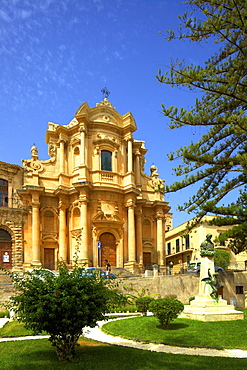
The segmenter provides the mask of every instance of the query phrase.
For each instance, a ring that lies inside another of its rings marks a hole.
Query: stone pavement
[[[222,350],[202,348],[188,347],[179,347],[167,345],[148,343],[137,342],[119,337],[111,336],[104,333],[101,329],[102,325],[111,320],[106,321],[102,321],[98,322],[98,325],[94,328],[87,327],[83,329],[83,336],[97,341],[113,345],[116,345],[157,352],[161,352],[168,353],[177,354],[196,355],[214,357],[224,357],[243,358],[247,358],[247,351],[238,349],[226,349]],[[18,340],[37,339],[48,338],[48,336],[26,336],[28,337],[12,338],[0,338],[0,342],[13,341]],[[0,327],[10,320],[0,318]]]

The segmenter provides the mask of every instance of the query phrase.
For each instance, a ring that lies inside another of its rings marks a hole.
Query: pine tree
[[[158,81],[172,86],[185,87],[196,92],[200,92],[201,97],[196,100],[194,106],[187,110],[183,108],[171,107],[167,108],[162,104],[163,114],[170,119],[170,128],[174,129],[186,126],[203,126],[207,133],[202,135],[198,142],[193,142],[169,155],[170,161],[179,158],[183,161],[175,170],[175,175],[182,176],[182,180],[166,187],[166,192],[174,192],[195,183],[199,183],[199,190],[179,209],[189,212],[197,212],[197,222],[207,213],[225,216],[224,221],[217,219],[216,223],[238,224],[237,232],[232,234],[228,231],[227,237],[231,239],[242,235],[235,245],[235,252],[247,249],[247,197],[246,193],[247,177],[247,120],[246,116],[247,98],[247,5],[246,0],[192,0],[185,3],[190,5],[192,10],[190,14],[186,13],[180,17],[181,25],[178,36],[174,31],[169,31],[168,40],[179,39],[188,39],[194,42],[208,42],[213,40],[218,46],[218,51],[202,65],[186,65],[182,62],[172,62],[169,71],[164,73],[160,69],[157,76]],[[232,194],[237,189],[239,193],[234,202],[226,206],[222,205],[224,199],[228,194]]]

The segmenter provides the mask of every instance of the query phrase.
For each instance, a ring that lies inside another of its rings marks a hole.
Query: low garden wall
[[[125,289],[122,287],[130,287],[141,293],[142,289],[145,289],[146,294],[155,294],[160,297],[163,298],[167,296],[177,296],[175,297],[185,304],[189,303],[189,298],[199,294],[199,285],[200,279],[199,274],[193,273],[186,273],[188,274],[183,274],[159,276],[134,277],[119,279],[121,289]],[[238,308],[244,308],[247,295],[247,271],[240,272],[230,271],[226,271],[219,274],[219,283],[221,287],[218,294],[222,295],[222,298],[227,300],[228,304],[233,304]]]

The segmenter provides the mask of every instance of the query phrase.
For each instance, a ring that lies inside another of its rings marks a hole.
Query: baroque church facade
[[[164,199],[163,191],[164,181],[160,179],[156,167],[152,165],[150,176],[144,173],[145,155],[147,151],[144,141],[134,140],[133,135],[137,128],[131,112],[121,116],[106,98],[91,109],[85,102],[78,109],[73,120],[67,125],[49,123],[46,138],[49,160],[40,160],[36,146],[31,147],[31,158],[23,161],[23,167],[0,162],[0,243],[1,265],[17,270],[26,269],[33,265],[42,266],[51,269],[56,269],[58,260],[64,260],[70,267],[78,248],[79,263],[98,267],[105,266],[105,260],[109,261],[113,267],[124,268],[134,272],[141,271],[155,264],[159,265],[160,271],[165,270],[166,263],[165,248],[165,230],[171,228],[172,218],[169,205]]]

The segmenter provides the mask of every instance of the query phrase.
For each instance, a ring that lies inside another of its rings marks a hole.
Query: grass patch
[[[220,348],[226,347],[229,348],[238,348],[247,349],[247,321],[245,320],[224,321],[214,322],[205,322],[187,319],[176,319],[169,325],[168,330],[165,330],[160,327],[159,322],[156,318],[152,316],[146,317],[138,317],[120,320],[107,323],[102,327],[104,331],[112,335],[118,336],[120,335],[126,338],[139,339],[152,342],[158,342],[173,345],[196,346]]]
[[[166,354],[134,349],[130,348],[108,345],[84,339],[80,340],[80,345],[76,351],[76,360],[72,363],[64,363],[58,362],[55,351],[48,340],[41,339],[39,340],[30,340],[19,342],[4,342],[0,343],[1,362],[1,370],[37,370],[43,369],[50,370],[61,369],[68,370],[72,369],[89,370],[107,370],[111,369],[132,370],[172,370],[170,369],[183,370],[187,369],[194,370],[215,370],[224,368],[237,369],[239,370],[247,368],[247,359],[222,358]]]
[[[0,329],[0,337],[17,337],[33,335],[33,332],[24,328],[24,324],[17,321],[10,321],[1,328]],[[43,332],[42,335],[47,335],[47,333]]]

